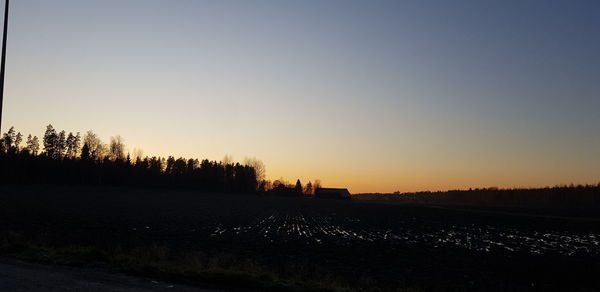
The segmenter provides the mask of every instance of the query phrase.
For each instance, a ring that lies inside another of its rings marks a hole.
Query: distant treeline
[[[442,205],[465,206],[522,208],[539,208],[572,209],[595,209],[600,208],[600,184],[596,185],[572,185],[568,185],[541,188],[521,189],[508,189],[490,188],[463,190],[456,190],[432,192],[428,191],[423,192],[383,194],[379,193],[373,194],[362,194],[354,196],[356,199],[373,200],[387,200],[402,203],[432,205]]]
[[[41,141],[37,137],[29,135],[23,145],[23,135],[12,128],[0,138],[0,183],[18,184],[23,183],[48,184],[94,185],[160,187],[191,189],[219,192],[235,192],[252,193],[265,190],[266,184],[264,180],[264,165],[259,160],[251,159],[244,164],[227,161],[215,161],[166,157],[142,157],[140,150],[134,157],[125,152],[124,140],[119,136],[112,137],[110,142],[107,146],[90,130],[81,138],[80,133],[58,132],[49,124]]]

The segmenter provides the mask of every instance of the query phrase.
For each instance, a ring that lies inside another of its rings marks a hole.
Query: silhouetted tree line
[[[275,181],[274,182],[264,181],[265,185],[265,192],[266,194],[282,196],[297,197],[308,197],[314,195],[315,190],[321,187],[321,183],[320,180],[316,180],[314,185],[310,180],[304,187],[299,179],[298,179],[295,184],[291,184],[281,179]]]
[[[132,159],[125,151],[125,144],[120,136],[111,137],[110,143],[106,145],[90,130],[83,137],[78,133],[58,132],[49,124],[41,141],[35,136],[28,135],[25,145],[22,145],[23,134],[16,132],[12,126],[0,139],[0,183],[92,185],[161,187],[201,190],[206,191],[255,193],[262,186],[265,191],[264,172],[264,165],[256,159],[249,160],[252,165],[236,163],[230,161],[220,162],[215,161],[169,157],[142,157],[138,155]],[[260,172],[257,177],[256,165]],[[262,184],[258,183],[260,177]]]
[[[462,190],[456,190],[432,192],[430,191],[407,193],[396,192],[392,194],[361,194],[356,197],[363,199],[373,199],[390,200],[404,203],[434,205],[475,206],[486,207],[535,208],[542,207],[546,208],[567,209],[575,208],[584,209],[595,209],[600,208],[600,183],[597,185],[563,185],[552,187],[523,189],[500,189],[495,187],[489,188]]]

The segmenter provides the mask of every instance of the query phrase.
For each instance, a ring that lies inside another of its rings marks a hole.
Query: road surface
[[[164,282],[145,278],[128,276],[98,269],[86,268],[80,268],[32,263],[9,258],[0,258],[0,291],[12,291],[16,292],[25,291],[117,291],[138,292],[155,291],[186,292],[190,291],[209,292],[215,292],[219,290],[206,289]]]

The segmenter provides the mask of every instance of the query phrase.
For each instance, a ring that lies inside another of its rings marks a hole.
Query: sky
[[[220,160],[227,154],[240,161],[253,156],[266,163],[267,178],[306,182],[320,179],[325,187],[347,187],[352,193],[460,189],[483,187],[533,187],[572,183],[595,184],[600,181],[600,1],[459,0],[453,1],[396,1],[308,0],[304,1],[98,0],[20,0],[11,2],[2,131],[13,125],[19,132],[42,136],[47,123],[60,130],[83,132],[92,129],[106,142],[114,135],[122,135],[129,150],[141,148],[145,155],[178,156]]]

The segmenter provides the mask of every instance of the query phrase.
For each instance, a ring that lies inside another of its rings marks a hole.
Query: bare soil
[[[106,248],[132,249],[142,246],[160,246],[179,256],[203,254],[209,255],[222,254],[250,260],[284,277],[292,273],[300,273],[322,279],[327,278],[344,283],[349,287],[380,288],[385,291],[413,287],[419,290],[496,291],[600,291],[600,222],[593,220],[574,220],[553,216],[515,216],[501,212],[483,212],[479,210],[439,208],[364,202],[294,198],[262,197],[255,195],[218,194],[134,189],[40,186],[0,186],[0,231],[18,231],[26,238],[58,246],[79,245]]]

